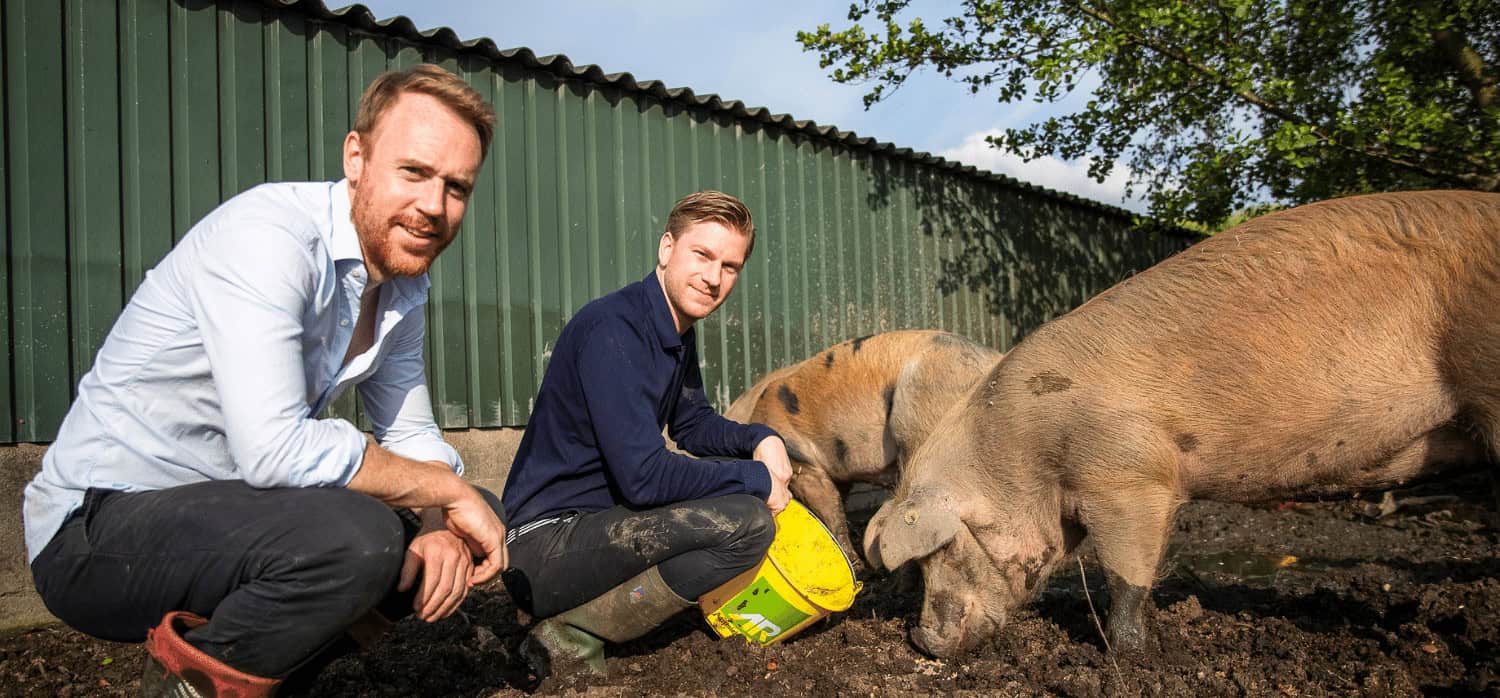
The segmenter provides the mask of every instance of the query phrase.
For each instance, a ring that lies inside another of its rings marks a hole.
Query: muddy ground
[[[961,659],[928,660],[908,644],[906,631],[921,609],[920,583],[904,585],[893,575],[872,575],[852,610],[769,649],[716,640],[701,619],[686,613],[641,640],[614,649],[607,679],[533,681],[510,656],[521,635],[508,597],[499,586],[474,593],[457,616],[434,625],[404,621],[381,646],[337,661],[308,692],[313,695],[438,696],[519,696],[527,694],[779,696],[888,695],[1410,696],[1500,696],[1500,558],[1492,492],[1484,477],[1472,476],[1400,491],[1396,512],[1373,518],[1377,502],[1357,499],[1255,508],[1198,501],[1183,509],[1172,542],[1172,557],[1155,592],[1151,626],[1157,645],[1148,656],[1130,659],[1106,655],[1090,606],[1106,609],[1102,577],[1083,550],[1084,573],[1070,560],[1034,605],[991,643]],[[144,653],[140,646],[102,642],[59,627],[0,639],[0,695],[134,695]]]

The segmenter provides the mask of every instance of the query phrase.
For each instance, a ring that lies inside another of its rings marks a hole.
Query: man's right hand
[[[505,542],[505,528],[488,504],[476,490],[465,484],[468,495],[441,507],[447,528],[464,540],[474,557],[483,559],[471,572],[468,582],[472,586],[486,582],[508,567],[508,553]]]
[[[778,436],[770,436],[760,440],[751,457],[766,465],[772,485],[767,501],[768,506],[774,515],[780,513],[787,505],[791,497],[788,485],[795,474],[789,460],[784,441]]]
[[[788,504],[791,498],[791,494],[786,482],[773,477],[771,491],[767,499],[767,503],[773,515],[779,514]]]

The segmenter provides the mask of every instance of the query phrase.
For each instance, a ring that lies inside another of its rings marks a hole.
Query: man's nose
[[[441,179],[434,179],[423,184],[415,204],[418,212],[432,219],[441,220],[445,211],[446,201],[446,185]]]
[[[722,264],[715,262],[711,262],[705,270],[702,276],[705,283],[714,288],[720,287],[722,273]]]

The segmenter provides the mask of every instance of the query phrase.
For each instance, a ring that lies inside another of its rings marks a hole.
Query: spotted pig
[[[767,423],[784,438],[795,473],[791,486],[793,493],[827,524],[852,561],[860,560],[848,532],[840,486],[859,481],[894,486],[901,461],[932,431],[938,418],[967,391],[972,382],[992,367],[1002,354],[961,336],[939,331],[910,330],[889,332],[845,341],[798,363],[775,370],[757,382],[728,408],[724,416],[737,421]]]

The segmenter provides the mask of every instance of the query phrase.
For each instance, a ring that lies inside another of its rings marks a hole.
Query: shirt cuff
[[[464,467],[460,456],[452,446],[442,439],[421,439],[419,440],[407,440],[384,443],[381,446],[400,456],[419,461],[433,461],[446,463],[456,474],[463,476]]]
[[[771,479],[768,468],[763,462],[756,460],[740,461],[743,465],[741,479],[748,493],[763,499],[768,498],[771,492]]]
[[[262,487],[274,487],[278,486],[299,487],[347,486],[361,467],[367,442],[364,434],[349,421],[341,419],[313,420],[309,428],[319,430],[318,437],[313,440],[314,446],[302,449],[296,462],[287,464],[284,474],[257,486]]]
[[[742,451],[747,454],[751,454],[762,440],[771,436],[780,436],[777,432],[767,425],[756,423],[752,423],[744,425],[744,431],[746,440],[742,446]]]

